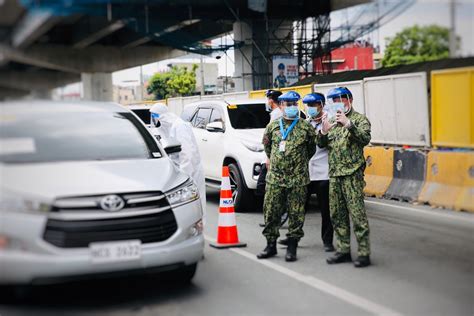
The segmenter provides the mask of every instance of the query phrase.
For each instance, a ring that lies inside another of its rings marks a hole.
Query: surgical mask
[[[298,117],[299,111],[298,107],[296,106],[288,106],[284,108],[285,116],[289,119],[294,119]]]
[[[344,110],[345,114],[347,114],[351,111],[352,107],[352,103],[350,102],[348,103],[351,105],[347,106],[344,106]]]
[[[320,112],[319,111],[317,107],[308,107],[307,110],[308,115],[312,118],[316,118]]]
[[[268,100],[265,104],[265,108],[267,112],[271,112],[272,110],[272,109],[270,105]]]
[[[347,98],[349,100],[349,104],[351,105],[347,106],[343,103],[345,102],[339,101],[335,101],[335,99],[339,99],[340,101],[340,98],[334,98],[329,102],[331,103],[336,104],[343,104],[343,110],[345,114],[348,114],[350,111],[352,107],[352,101],[351,103],[350,99],[348,95]],[[342,112],[342,109],[341,110]]]

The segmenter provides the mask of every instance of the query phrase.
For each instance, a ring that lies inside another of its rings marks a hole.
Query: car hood
[[[254,142],[261,143],[265,129],[241,129],[239,130],[234,130],[236,137],[237,137],[242,140],[251,142],[256,143]]]
[[[58,197],[108,194],[113,193],[122,193],[146,191],[167,191],[185,182],[188,177],[179,171],[168,158],[159,158],[161,159],[106,161],[38,163],[32,164],[0,164],[1,190],[14,193],[38,198],[42,200],[53,200]]]

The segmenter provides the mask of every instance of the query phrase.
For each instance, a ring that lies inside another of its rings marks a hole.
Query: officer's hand
[[[331,124],[327,118],[327,113],[324,113],[322,117],[322,126],[321,133],[324,135],[326,135],[332,127],[336,125],[338,123],[336,122],[332,123]]]
[[[270,159],[267,158],[266,163],[267,170],[269,170],[270,166]]]
[[[336,116],[336,122],[341,124],[341,125],[345,127],[349,127],[350,125],[350,121],[347,117],[344,112],[341,111],[337,111]]]

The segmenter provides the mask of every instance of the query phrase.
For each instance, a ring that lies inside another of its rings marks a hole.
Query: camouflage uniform
[[[370,256],[369,226],[365,210],[363,189],[365,185],[364,177],[365,163],[363,152],[364,147],[370,142],[371,135],[370,132],[371,126],[369,120],[363,115],[352,109],[347,116],[351,123],[349,128],[344,127],[339,124],[330,129],[327,135],[318,134],[318,146],[323,147],[327,147],[329,151],[330,201],[330,206],[331,218],[337,240],[337,248],[340,253],[350,253],[350,227],[349,214],[351,216],[354,228],[354,232],[358,243],[358,256]]]
[[[287,236],[298,240],[304,235],[303,228],[305,213],[305,206],[307,186],[310,182],[308,166],[310,158],[315,154],[316,144],[316,133],[314,129],[308,122],[300,119],[287,138],[284,152],[280,152],[279,147],[282,140],[282,135],[280,129],[279,120],[275,120],[268,125],[265,131],[263,139],[263,143],[265,151],[270,160],[270,167],[266,179],[267,186],[264,201],[264,208],[265,226],[263,233],[269,243],[276,241],[279,236],[280,220],[281,214],[288,211],[289,217],[289,228]],[[286,130],[292,122],[283,119],[283,125]]]

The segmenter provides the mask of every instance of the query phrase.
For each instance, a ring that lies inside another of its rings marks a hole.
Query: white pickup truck
[[[218,100],[204,100],[186,105],[182,113],[181,117],[191,123],[199,147],[207,185],[213,187],[219,187],[221,181],[222,167],[229,166],[230,178],[234,200],[235,211],[251,211],[258,208],[254,193],[262,164],[266,158],[263,148],[262,139],[264,130],[269,121],[269,115],[265,109],[265,99],[252,99],[230,100],[216,99]]]

